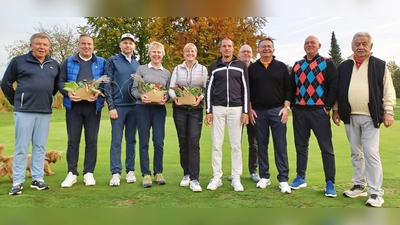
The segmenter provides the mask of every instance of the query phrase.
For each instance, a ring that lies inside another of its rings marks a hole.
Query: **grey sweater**
[[[136,70],[136,74],[141,76],[143,78],[144,82],[149,83],[155,84],[159,83],[163,86],[167,88],[167,91],[169,88],[171,75],[170,71],[162,67],[160,68],[162,69],[155,69],[150,63],[148,64],[139,66],[137,72]],[[136,79],[133,84],[131,92],[132,94],[136,99],[136,104],[146,104],[141,101],[141,97],[142,93],[139,92],[137,88],[138,86],[138,82]],[[169,99],[168,92],[167,95],[167,99]]]

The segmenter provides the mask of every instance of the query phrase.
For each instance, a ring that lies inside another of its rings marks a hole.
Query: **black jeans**
[[[256,130],[254,125],[249,122],[246,126],[247,133],[248,139],[249,150],[248,157],[248,166],[249,172],[250,174],[255,173],[257,173],[258,161],[258,149],[256,137]]]
[[[190,175],[190,180],[199,180],[200,164],[200,141],[203,119],[203,109],[198,108],[194,108],[190,109],[183,107],[173,107],[173,117],[178,136],[180,157],[180,163],[183,170],[183,175]]]
[[[306,173],[308,158],[308,149],[311,129],[312,130],[318,142],[321,152],[326,182],[330,180],[335,184],[335,171],[336,173],[335,164],[334,151],[332,141],[332,133],[331,129],[330,116],[325,113],[324,109],[308,110],[301,110],[293,107],[293,123],[297,162],[297,174],[304,178]]]
[[[88,172],[93,173],[96,165],[97,157],[97,153],[98,135],[101,115],[101,111],[96,111],[96,103],[92,103],[85,101],[78,102],[72,102],[72,108],[66,111],[66,121],[68,140],[68,144],[66,156],[67,160],[68,167],[68,171],[75,175],[80,175],[77,171],[77,166],[79,155],[79,148],[81,137],[82,132],[82,128],[84,128],[85,149],[84,166],[83,174]]]

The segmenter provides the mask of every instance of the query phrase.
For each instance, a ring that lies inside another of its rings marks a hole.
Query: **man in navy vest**
[[[394,116],[393,109],[396,103],[396,96],[391,75],[387,67],[385,62],[371,55],[372,43],[370,34],[366,32],[358,32],[353,36],[352,47],[354,54],[340,64],[338,68],[339,78],[339,88],[337,104],[334,108],[332,120],[336,125],[340,126],[340,120],[344,121],[347,136],[350,144],[352,164],[354,172],[352,177],[353,187],[343,193],[344,196],[352,198],[368,195],[366,185],[370,185],[368,190],[370,197],[365,204],[375,207],[380,207],[384,202],[382,197],[384,193],[382,189],[383,174],[379,151],[379,128],[382,121],[386,127],[390,127],[394,121]]]
[[[58,83],[59,90],[64,95],[63,103],[66,109],[66,121],[68,140],[68,145],[66,154],[68,167],[68,173],[66,179],[62,182],[61,187],[71,187],[77,180],[78,173],[77,168],[79,153],[79,146],[81,138],[82,128],[84,126],[84,134],[86,142],[83,175],[84,173],[84,182],[86,186],[91,186],[96,184],[93,174],[97,159],[97,148],[98,136],[101,114],[101,110],[104,105],[104,98],[97,93],[86,100],[82,100],[80,96],[75,91],[67,91],[63,89],[66,82],[74,81],[78,83],[86,80],[89,82],[99,79],[104,73],[105,60],[97,56],[93,53],[93,39],[87,34],[80,35],[78,45],[79,53],[66,59],[61,67],[60,76]]]

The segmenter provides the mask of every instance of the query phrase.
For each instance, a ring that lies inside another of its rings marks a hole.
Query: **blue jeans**
[[[14,112],[15,128],[15,145],[13,167],[13,173],[12,177],[14,183],[23,183],[25,180],[26,169],[28,160],[28,149],[31,142],[32,142],[32,147],[31,170],[32,180],[43,180],[44,172],[44,162],[46,151],[45,147],[49,132],[51,114],[18,112]]]
[[[181,166],[183,170],[183,175],[190,175],[190,180],[199,180],[200,164],[200,140],[203,121],[203,109],[199,108],[188,109],[183,107],[173,107],[173,117],[178,136],[179,145],[180,161]]]
[[[138,104],[136,106],[137,124],[139,137],[140,155],[140,164],[142,176],[147,174],[151,174],[149,157],[149,149],[150,129],[152,129],[152,138],[154,149],[154,154],[153,165],[154,175],[163,172],[163,165],[164,143],[165,131],[166,113],[166,109],[164,105],[146,105]]]
[[[281,116],[278,115],[282,107],[275,108],[264,110],[255,110],[257,114],[256,123],[255,125],[256,129],[256,133],[258,148],[259,167],[260,177],[268,179],[270,178],[269,165],[268,149],[269,141],[269,132],[271,128],[274,150],[275,160],[275,164],[278,171],[277,178],[279,182],[288,182],[288,177],[289,169],[287,151],[287,141],[286,137],[287,129],[286,124],[281,122]]]
[[[120,175],[122,170],[121,155],[121,146],[124,129],[125,131],[126,153],[125,163],[126,173],[135,170],[136,136],[137,125],[135,105],[130,106],[115,106],[118,114],[118,119],[111,119],[112,133],[111,139],[110,154],[110,170],[112,174],[119,173]]]

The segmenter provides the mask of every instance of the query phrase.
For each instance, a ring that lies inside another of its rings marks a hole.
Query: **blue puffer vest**
[[[69,56],[67,60],[67,82],[74,81],[76,81],[80,68],[80,63],[75,59],[75,56]],[[105,59],[101,57],[96,56],[92,56],[94,57],[94,61],[92,64],[92,71],[94,79],[96,80],[102,76],[103,74],[104,76],[104,71]],[[104,97],[99,96],[97,99],[96,106],[96,110],[99,111],[104,107]],[[71,100],[67,97],[64,96],[63,102],[64,106],[68,109],[71,109],[72,105],[72,104]]]

